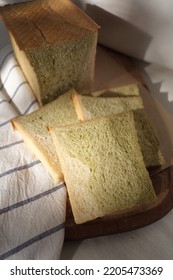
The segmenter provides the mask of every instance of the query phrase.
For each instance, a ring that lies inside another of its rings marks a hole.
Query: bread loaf
[[[155,166],[159,166],[163,165],[165,161],[160,149],[159,144],[158,138],[155,133],[150,124],[145,112],[141,96],[121,97],[112,97],[106,98],[102,97],[82,96],[76,93],[73,97],[73,100],[78,118],[83,121],[99,117],[100,116],[105,116],[111,113],[120,113],[124,111],[133,110],[138,139],[146,166],[149,167]]]
[[[149,202],[155,198],[155,193],[148,173],[145,166],[138,141],[132,112],[128,112],[120,114],[104,117],[68,126],[54,127],[50,129],[60,162],[64,176],[74,217],[76,223],[82,223],[112,213],[112,212],[137,206]]]
[[[94,22],[83,12],[69,0],[37,0],[26,3],[20,3],[6,6],[0,8],[0,13],[9,31],[10,36],[15,55],[33,91],[41,105],[48,103],[56,97],[73,87],[77,89],[80,93],[88,93],[91,91],[94,75],[95,56],[98,32],[98,25]]]
[[[53,101],[39,109],[25,116],[21,116],[17,118],[12,121],[13,125],[22,135],[24,140],[29,147],[41,161],[53,177],[55,182],[58,183],[63,180],[63,176],[60,165],[58,157],[50,134],[47,129],[47,126],[67,124],[70,124],[74,122],[78,122],[77,116],[70,96],[76,92],[72,89],[67,92],[63,95],[57,98]]]

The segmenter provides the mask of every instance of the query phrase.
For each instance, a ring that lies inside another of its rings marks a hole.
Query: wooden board
[[[67,207],[67,212],[65,232],[65,240],[76,240],[107,235],[123,232],[136,229],[150,224],[158,220],[168,213],[173,207],[173,166],[172,166],[162,171],[156,170],[150,171],[150,176],[157,196],[154,202],[138,207],[119,212],[88,222],[79,225],[75,224],[69,203]]]
[[[76,240],[95,237],[112,234],[123,232],[136,229],[150,224],[158,220],[168,213],[173,207],[173,166],[172,166],[164,170],[160,170],[157,168],[149,170],[150,176],[157,196],[154,202],[138,207],[131,209],[129,209],[101,218],[79,225],[75,224],[69,202],[69,200],[67,204],[66,226],[65,229],[65,240]],[[114,52],[114,56],[116,56],[116,61],[125,68],[125,70],[133,76],[138,83],[147,88],[145,83],[139,72],[134,65],[132,61],[129,57]]]

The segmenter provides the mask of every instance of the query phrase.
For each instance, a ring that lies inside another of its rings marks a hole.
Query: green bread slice
[[[68,192],[74,218],[76,223],[82,223],[118,211],[141,205],[147,203],[155,198],[155,193],[147,170],[145,166],[138,141],[132,111],[120,114],[110,116],[62,127],[54,127],[50,129],[60,162]]]
[[[158,166],[163,165],[165,161],[160,149],[159,144],[159,140],[150,124],[145,112],[142,99],[140,96],[122,97],[107,97],[109,98],[100,97],[84,96],[77,94],[73,95],[73,100],[78,118],[83,121],[88,120],[113,113],[117,114],[125,111],[132,110],[134,111],[135,124],[137,131],[138,139],[144,159],[144,161],[147,167]]]
[[[97,97],[97,96],[108,97],[123,97],[136,96],[140,96],[139,87],[137,83],[135,84],[134,84],[118,87],[107,89],[102,90],[93,92],[92,95],[92,96]]]
[[[63,180],[63,176],[60,165],[58,157],[50,134],[47,129],[48,126],[57,125],[65,125],[70,124],[74,122],[78,122],[77,116],[71,99],[71,95],[75,93],[75,89],[71,89],[63,95],[59,97],[53,101],[30,114],[23,116],[17,118],[12,121],[13,126],[20,132],[24,140],[29,147],[35,154],[39,160],[40,160],[50,173],[54,179],[57,184]]]

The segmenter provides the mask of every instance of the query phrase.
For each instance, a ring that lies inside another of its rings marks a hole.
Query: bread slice
[[[124,111],[133,110],[134,114],[135,124],[137,131],[138,139],[144,159],[144,161],[147,167],[159,166],[163,165],[165,161],[160,149],[159,144],[159,140],[151,126],[145,112],[142,99],[140,96],[122,97],[113,97],[108,98],[100,97],[82,96],[78,94],[73,95],[73,100],[78,118],[83,121],[87,120],[101,116],[105,116],[111,113],[120,113]]]
[[[149,202],[155,198],[155,193],[147,170],[145,166],[138,141],[132,112],[127,112],[121,114],[104,117],[68,126],[60,127],[55,127],[50,129],[59,158],[67,188],[74,217],[76,223],[82,223],[112,213],[112,212],[140,205]]]
[[[142,98],[139,96],[134,96],[130,98],[124,97],[118,97],[114,98],[114,97],[105,98],[101,97],[83,96],[77,93],[72,96],[72,97],[76,111],[79,120],[83,121],[91,119],[100,117],[101,116],[109,115],[111,113],[120,113],[126,111],[138,109],[144,109]]]
[[[48,170],[54,179],[57,184],[63,180],[63,176],[60,165],[58,157],[50,134],[47,129],[47,125],[61,125],[70,124],[74,122],[78,122],[77,116],[70,96],[76,92],[72,89],[67,92],[53,101],[39,109],[25,116],[21,116],[17,118],[12,121],[13,126],[22,134],[24,140],[29,147],[35,154],[40,160]]]
[[[139,96],[140,94],[139,87],[137,83],[136,84],[132,84],[124,86],[114,88],[106,89],[98,91],[96,91],[92,92],[92,96],[96,97],[100,96],[105,97],[124,97],[135,96]]]
[[[11,40],[14,50],[15,55],[28,81],[40,104],[46,104],[62,93],[68,90],[72,87],[76,88],[81,93],[89,93],[91,89],[93,81],[97,39],[99,26],[93,21],[83,12],[69,0],[39,0],[26,3],[20,3],[12,5],[8,5],[0,8],[0,13],[9,31]]]

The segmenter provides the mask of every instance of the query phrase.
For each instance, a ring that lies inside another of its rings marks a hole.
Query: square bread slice
[[[141,96],[121,97],[110,97],[106,98],[102,97],[82,96],[78,94],[73,95],[73,100],[78,118],[83,121],[88,120],[102,116],[105,116],[112,113],[119,113],[130,110],[133,110],[134,114],[135,124],[137,131],[138,139],[144,159],[144,161],[147,167],[159,166],[164,165],[165,161],[160,149],[159,144],[159,140],[150,124],[150,123],[146,115]]]
[[[132,111],[120,114],[106,117],[62,127],[54,127],[50,129],[60,162],[68,192],[74,218],[76,223],[82,223],[111,213],[120,210],[137,206],[148,202],[155,199],[155,193],[147,170],[145,166],[138,141]]]
[[[13,120],[12,121],[13,126],[20,132],[24,140],[29,147],[35,154],[48,170],[54,179],[57,184],[63,180],[63,176],[60,165],[58,157],[50,134],[47,129],[47,126],[56,125],[63,125],[70,124],[74,122],[78,122],[77,116],[71,99],[71,95],[75,93],[75,89],[71,89],[63,95],[59,97],[53,101],[30,114],[23,116],[21,116]]]
[[[106,89],[98,91],[96,91],[92,92],[92,96],[97,97],[97,96],[108,97],[123,97],[136,96],[140,96],[139,87],[137,83],[136,84],[132,84],[124,86],[114,88]]]
[[[43,105],[53,100],[59,95],[73,87],[81,93],[89,93],[92,87],[94,76],[95,58],[98,32],[99,26],[88,16],[73,3],[69,0],[37,0],[0,7],[0,14],[9,32],[11,41],[15,55],[31,87],[40,104]]]

